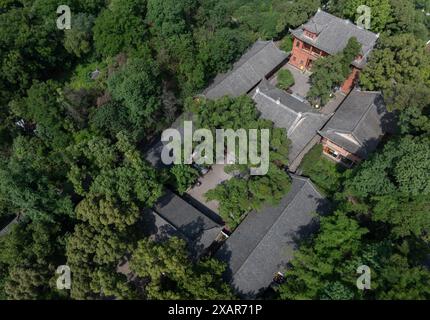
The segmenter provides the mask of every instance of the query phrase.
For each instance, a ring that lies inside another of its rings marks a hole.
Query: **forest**
[[[430,271],[423,265],[430,252],[430,52],[426,44],[430,36],[430,0],[109,0],[66,0],[72,12],[72,29],[60,31],[56,25],[58,6],[66,3],[62,0],[0,0],[0,230],[17,215],[20,220],[6,236],[0,237],[0,299],[102,299],[112,297],[119,299],[236,299],[231,287],[221,279],[226,266],[214,258],[191,261],[184,240],[173,238],[160,244],[141,236],[138,226],[142,210],[153,206],[166,187],[173,187],[180,194],[195,180],[196,172],[185,166],[159,172],[144,159],[144,152],[183,111],[192,110],[192,98],[203,90],[218,73],[226,72],[256,39],[287,39],[289,30],[305,22],[320,8],[341,17],[356,21],[359,3],[372,7],[372,31],[380,33],[380,38],[360,78],[360,88],[381,91],[388,108],[398,116],[398,134],[389,137],[370,159],[350,170],[340,171],[329,164],[318,162],[318,169],[309,160],[305,171],[334,203],[333,213],[321,219],[320,230],[300,247],[284,280],[268,297],[275,299],[430,299]],[[235,227],[246,213],[266,202],[275,203],[289,188],[288,175],[281,169],[288,149],[283,132],[258,118],[249,97],[205,102],[201,125],[214,126],[228,120],[227,126],[264,126],[272,129],[272,163],[267,177],[245,181],[238,179],[213,190],[208,196],[220,200],[222,216]],[[355,289],[356,264],[372,264],[374,289],[360,292]],[[74,271],[71,291],[57,289],[55,269],[60,265],[68,265]],[[118,261],[125,256],[130,257],[130,268],[142,281],[138,287],[117,271]],[[325,82],[331,74],[316,71]],[[230,115],[227,119],[216,117],[220,111]],[[317,68],[328,67],[322,62]],[[226,213],[235,211],[233,218]]]

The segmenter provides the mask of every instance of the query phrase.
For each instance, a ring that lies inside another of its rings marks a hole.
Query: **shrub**
[[[292,86],[295,83],[294,78],[290,71],[286,69],[283,69],[279,71],[277,76],[278,82],[277,86],[281,89],[285,90]]]

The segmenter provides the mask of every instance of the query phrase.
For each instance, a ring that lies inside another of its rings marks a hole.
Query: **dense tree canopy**
[[[142,128],[153,128],[156,121],[156,114],[162,109],[160,79],[158,66],[154,63],[148,60],[148,58],[132,59],[128,61],[126,65],[112,76],[108,81],[108,88],[114,100],[119,101],[126,110],[128,121],[133,128],[135,128],[137,135]]]
[[[182,165],[175,165],[171,167],[170,172],[173,186],[180,195],[181,195],[187,191],[189,187],[191,187],[197,180],[199,176],[198,170],[189,165],[185,165],[181,164]]]
[[[360,84],[367,90],[382,90],[387,106],[391,109],[398,109],[403,110],[410,107],[418,107],[422,109],[427,106],[430,100],[430,54],[426,52],[424,42],[416,38],[410,34],[401,34],[384,38],[380,40],[376,48],[371,54],[368,65],[360,76]]]
[[[421,1],[398,0],[333,0],[329,2],[329,10],[338,16],[342,16],[356,22],[366,12],[358,9],[365,4],[370,10],[370,30],[376,33],[384,33],[392,35],[402,33],[412,33],[418,38],[425,40],[428,38],[429,30],[426,24],[426,14],[422,10],[425,6],[425,1]]]
[[[159,172],[145,161],[142,153],[183,110],[197,114],[197,126],[211,129],[266,128],[270,130],[270,167],[266,176],[249,176],[250,166],[228,166],[227,171],[236,176],[207,193],[208,198],[219,201],[220,214],[232,230],[251,211],[266,203],[275,204],[289,191],[290,180],[285,170],[289,146],[285,131],[261,119],[250,97],[210,101],[196,97],[218,73],[226,72],[256,39],[284,39],[280,45],[287,50],[292,47],[288,29],[300,26],[321,6],[341,17],[357,20],[357,5],[365,4],[372,8],[371,30],[381,34],[360,79],[360,87],[370,90],[381,90],[389,109],[397,112],[400,130],[368,159],[353,169],[342,172],[313,154],[305,160],[302,169],[334,202],[334,212],[322,219],[320,231],[305,242],[285,274],[286,282],[278,290],[279,298],[360,299],[430,299],[429,271],[422,266],[429,247],[429,207],[430,57],[424,46],[430,31],[430,2],[426,0],[350,0],[334,1],[304,0],[185,0],[68,0],[72,15],[72,30],[59,30],[56,26],[58,0],[0,0],[0,228],[16,217],[20,218],[0,240],[0,299],[234,299],[231,289],[221,278],[226,266],[211,258],[191,259],[185,242],[176,238],[156,243],[142,233],[142,211],[154,205],[166,186],[182,193],[197,180],[198,172],[189,166],[177,166]],[[332,90],[344,80],[359,49],[353,39],[342,54],[317,60],[312,78],[311,99],[324,102]],[[357,265],[368,264],[372,271],[372,290],[358,291],[355,285]],[[72,291],[55,289],[56,268],[65,263],[72,269]],[[130,281],[117,266],[126,261],[139,282]]]
[[[95,47],[98,53],[104,56],[112,56],[121,52],[122,50],[135,48],[142,43],[147,32],[147,28],[144,19],[146,12],[146,0],[112,0],[108,8],[103,10],[100,15],[96,18],[94,26],[94,39]]]
[[[156,243],[149,240],[141,240],[133,254],[130,264],[131,269],[140,277],[148,279],[149,283],[146,287],[147,296],[151,299],[232,299],[233,295],[229,286],[220,279],[225,268],[222,263],[214,259],[209,259],[203,260],[194,265],[189,260],[185,241],[175,237],[173,237],[162,243]]]

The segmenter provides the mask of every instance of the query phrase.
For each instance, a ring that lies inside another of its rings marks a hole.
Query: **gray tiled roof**
[[[12,229],[13,226],[19,222],[19,220],[18,216],[16,217],[2,229],[0,231],[0,237],[7,235]]]
[[[368,55],[373,48],[378,38],[378,35],[372,32],[357,26],[348,20],[342,19],[321,10],[318,10],[317,12],[308,22],[296,29],[290,31],[293,35],[301,40],[330,54],[335,54],[343,50],[351,37],[355,37],[362,46],[362,53],[364,58],[359,62],[352,62],[356,67],[361,68],[365,65]],[[316,39],[312,39],[304,35],[304,29],[317,34]]]
[[[150,237],[157,242],[166,240],[171,237],[174,236],[187,239],[182,233],[160,215],[152,209],[148,208],[144,210],[142,217],[142,228],[145,236]]]
[[[307,237],[318,227],[318,216],[314,213],[323,214],[329,211],[329,203],[315,188],[308,178],[292,175],[292,183],[291,190],[281,201],[279,205],[264,208],[258,212],[251,212],[228,239],[216,254],[217,258],[227,263],[228,268],[226,276],[238,294],[245,298],[252,298],[270,286],[277,272],[284,272],[287,265],[293,256],[293,252],[298,246],[299,241]]]
[[[274,123],[276,127],[285,128],[287,131],[287,135],[291,142],[289,153],[289,161],[291,164],[299,154],[329,119],[331,115],[326,115],[319,112],[306,102],[299,99],[273,86],[266,81],[262,81],[253,93],[253,99],[256,103],[257,108],[261,113],[261,117],[265,119],[270,120]]]
[[[339,107],[335,114],[319,133],[326,138],[350,152],[355,154],[362,158],[367,158],[370,153],[375,150],[384,133],[393,131],[394,127],[393,114],[387,112],[383,100],[382,95],[378,92],[362,91],[356,90],[352,91]]]
[[[268,75],[289,56],[288,54],[277,48],[273,41],[257,41],[241,58],[239,61],[234,64],[232,70],[227,73],[218,75],[213,82],[203,93],[208,99],[217,99],[223,96],[237,97],[250,91],[260,80]]]
[[[152,221],[151,228],[145,227],[149,231],[152,227],[152,235],[156,234],[155,238],[162,239],[175,235],[181,235],[188,240],[189,246],[194,255],[198,256],[214,242],[216,238],[222,230],[222,226],[215,222],[186,201],[167,189],[166,192],[157,202],[153,209],[145,211],[146,218],[143,219],[147,221]]]

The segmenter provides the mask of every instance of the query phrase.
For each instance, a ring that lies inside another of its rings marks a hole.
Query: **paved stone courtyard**
[[[302,71],[291,65],[287,63],[287,64],[282,67],[282,69],[286,69],[290,71],[294,77],[295,83],[292,87],[289,88],[290,91],[296,95],[300,97],[305,98],[310,88],[310,81],[309,83],[310,72],[306,71]]]
[[[225,165],[221,164],[214,164],[209,172],[204,175],[205,176],[198,178],[202,185],[198,186],[196,185],[186,193],[199,202],[205,205],[209,209],[218,214],[219,202],[214,200],[212,201],[207,201],[204,195],[209,190],[213,189],[219,184],[223,182],[232,178],[232,176],[224,172]]]

